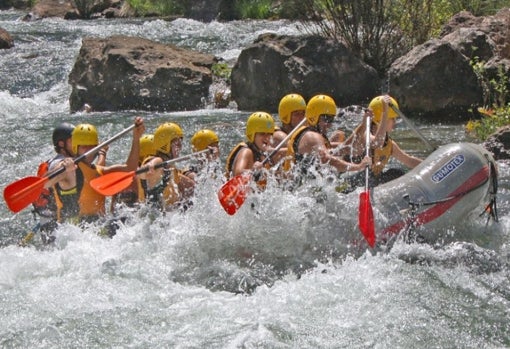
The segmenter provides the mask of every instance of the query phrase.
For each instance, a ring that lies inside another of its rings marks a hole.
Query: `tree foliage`
[[[302,6],[307,19],[303,21],[304,27],[311,32],[338,40],[345,43],[354,54],[373,67],[383,76],[393,61],[407,52],[413,47],[422,43],[439,34],[441,28],[454,14],[464,10],[469,11],[476,15],[487,14],[492,14],[505,5],[505,0],[354,0],[302,0]]]

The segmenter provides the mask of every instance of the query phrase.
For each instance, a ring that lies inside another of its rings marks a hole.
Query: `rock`
[[[289,93],[296,92],[302,94],[306,100],[319,93],[327,94],[334,98],[338,106],[343,106],[367,101],[375,95],[378,82],[378,78],[375,70],[354,56],[343,44],[317,36],[296,37],[288,36],[278,36],[274,34],[263,34],[251,45],[242,51],[232,70],[231,81],[232,96],[240,110],[263,110],[271,112],[276,111],[280,98]]]
[[[5,29],[1,28],[0,29],[0,49],[8,49],[13,47],[14,46],[14,42],[10,34]]]
[[[391,94],[398,100],[401,109],[410,115],[419,116],[429,118],[440,116],[445,121],[453,119],[467,119],[473,115],[470,110],[483,103],[483,91],[467,57],[449,43],[443,40],[434,39],[416,47],[407,54],[394,62],[389,70]]]
[[[218,16],[220,9],[221,4],[225,0],[197,0],[193,1],[188,1],[186,4],[186,8],[184,13],[184,17],[194,19],[199,21],[208,22],[215,20]]]
[[[86,102],[96,111],[134,110],[167,111],[193,110],[203,108],[205,102],[209,97],[209,88],[212,82],[211,66],[217,61],[214,56],[165,44],[158,43],[147,39],[122,36],[115,36],[106,39],[94,38],[84,39],[77,59],[68,79],[72,87],[70,99],[70,108],[72,112],[78,111]]]
[[[493,57],[496,51],[496,46],[492,39],[484,32],[476,28],[459,28],[459,29],[443,37],[442,39],[448,42],[465,56],[470,59],[476,59],[479,61],[488,61]]]
[[[0,0],[0,10],[7,10],[11,8],[24,10],[30,8],[31,6],[31,1],[29,0],[12,0],[8,1],[4,0]]]
[[[68,0],[38,0],[32,9],[32,13],[34,18],[38,18],[57,17],[68,19],[74,19],[79,17],[78,12],[72,1]]]
[[[487,138],[483,145],[486,149],[492,152],[496,160],[505,160],[510,159],[510,125],[500,127],[497,131]]]

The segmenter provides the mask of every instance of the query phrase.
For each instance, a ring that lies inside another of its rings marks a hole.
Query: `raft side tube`
[[[479,207],[485,205],[490,192],[490,164],[495,162],[492,154],[479,145],[471,143],[454,143],[440,147],[426,158],[423,162],[400,178],[381,185],[375,188],[373,194],[374,202],[373,206],[377,209],[376,224],[378,239],[385,240],[390,235],[398,234],[410,224],[411,220],[415,227],[430,230],[439,228],[443,230],[466,218],[469,213]]]

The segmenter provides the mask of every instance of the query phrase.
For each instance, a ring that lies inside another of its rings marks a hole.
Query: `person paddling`
[[[222,174],[222,169],[220,165],[220,158],[219,137],[215,132],[209,129],[201,129],[194,134],[191,139],[191,143],[193,152],[200,152],[209,149],[210,151],[200,155],[200,156],[190,168],[191,172],[190,176],[195,180],[203,175],[216,178]]]
[[[127,188],[112,196],[110,211],[114,214],[116,206],[123,205],[129,207],[135,207],[139,202],[144,202],[147,190],[147,186],[146,181],[139,178],[136,178]],[[154,136],[151,134],[144,134],[140,139],[138,168],[140,168],[147,158],[152,158],[156,153],[154,143]]]
[[[278,110],[278,115],[281,122],[281,127],[276,127],[273,136],[273,146],[281,143],[285,138],[300,122],[305,117],[306,101],[300,94],[292,93],[285,96],[280,100]],[[282,145],[286,147],[286,144]]]
[[[38,199],[32,203],[34,216],[39,221],[36,226],[40,233],[41,239],[44,243],[51,243],[56,238],[51,234],[58,227],[58,219],[57,214],[58,206],[62,205],[55,195],[55,189],[53,185],[52,187],[43,189]],[[40,164],[37,172],[37,176],[42,177],[53,170],[64,158],[73,156],[71,138],[75,126],[69,123],[64,122],[55,127],[52,134],[52,141],[56,154],[53,158],[46,161]]]
[[[272,150],[271,145],[272,136],[275,130],[275,125],[274,120],[271,115],[266,112],[259,111],[250,115],[247,121],[245,131],[247,142],[240,142],[232,149],[227,158],[226,163],[226,177],[229,179],[242,174],[247,174],[256,173],[256,178],[254,178],[260,189],[265,187],[265,179],[261,176],[263,168],[269,169],[272,165],[276,163],[278,154],[274,154],[274,158],[270,159],[264,164],[262,162],[266,157],[268,153]]]
[[[316,95],[310,99],[306,106],[305,117],[307,121],[305,125],[298,129],[288,141],[287,154],[284,166],[285,171],[291,171],[294,178],[298,183],[305,177],[314,177],[322,167],[336,170],[337,172],[356,171],[364,170],[366,166],[370,164],[370,158],[366,157],[358,164],[346,161],[339,157],[333,155],[330,150],[331,146],[327,136],[327,132],[331,126],[336,115],[336,105],[334,101],[330,96],[324,95]]]
[[[370,167],[370,186],[372,187],[389,181],[399,177],[406,172],[400,168],[396,168],[386,169],[392,157],[408,168],[412,169],[422,162],[420,158],[410,155],[400,148],[400,146],[389,136],[395,126],[398,115],[390,106],[390,103],[398,109],[398,103],[394,98],[388,95],[381,95],[372,99],[368,107],[368,112],[365,116],[373,115],[371,126],[370,145],[370,151],[373,160]],[[363,121],[348,138],[344,145],[348,145],[351,147],[342,149],[347,153],[344,158],[349,161],[359,162],[365,151],[364,138],[367,123]],[[362,185],[363,178],[356,176],[349,179],[352,186],[357,186]]]
[[[108,166],[93,164],[96,154],[91,154],[75,165],[73,157],[67,157],[60,162],[58,166],[63,166],[66,170],[46,182],[44,187],[50,187],[54,185],[59,199],[62,203],[62,207],[58,211],[58,222],[69,222],[73,223],[92,222],[105,215],[105,197],[92,189],[89,184],[90,180],[102,174],[118,171],[131,171],[137,169],[139,152],[139,140],[145,129],[142,117],[135,117],[131,149],[126,163]],[[85,153],[99,144],[97,129],[92,124],[80,124],[74,128],[71,139],[73,156],[77,157]]]
[[[146,181],[147,185],[147,191],[146,196],[149,203],[155,207],[163,211],[167,211],[179,208],[185,210],[192,204],[191,199],[194,191],[195,181],[190,177],[188,172],[179,169],[173,165],[169,165],[158,169],[157,166],[165,161],[178,158],[182,148],[183,132],[180,126],[175,123],[168,122],[158,126],[154,133],[154,147],[157,155],[148,158],[144,161],[143,166],[147,166],[151,169],[145,173],[140,175],[141,179]]]

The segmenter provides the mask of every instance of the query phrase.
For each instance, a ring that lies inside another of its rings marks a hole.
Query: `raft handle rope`
[[[497,171],[494,162],[489,160],[487,153],[485,156],[489,163],[489,177],[491,181],[490,189],[489,193],[490,195],[490,199],[484,210],[480,213],[479,217],[481,217],[487,213],[486,229],[488,225],[491,218],[497,223],[499,221],[498,217],[496,200],[498,188]]]

